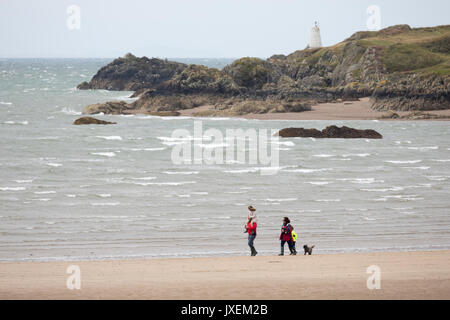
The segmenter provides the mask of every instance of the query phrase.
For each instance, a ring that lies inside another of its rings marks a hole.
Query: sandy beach
[[[450,251],[424,251],[422,252],[395,252],[321,255],[303,256],[279,256],[195,258],[107,261],[61,262],[11,262],[0,263],[0,299],[450,299]],[[79,265],[81,272],[81,290],[69,290],[66,286],[67,277],[66,270],[69,265]],[[366,269],[373,264],[380,268],[381,276],[380,289],[368,290],[367,285],[368,274]]]
[[[253,114],[248,114],[237,117],[241,118],[264,120],[375,120],[387,113],[384,111],[378,111],[371,109],[368,96],[357,101],[348,101],[333,103],[326,103],[314,105],[311,111],[299,112],[275,113]],[[214,106],[200,106],[200,107],[189,109],[179,111],[181,116],[191,116],[197,112],[210,110]],[[445,110],[439,110],[429,111],[429,113],[444,116],[450,116],[450,109]],[[395,112],[401,116],[409,114],[410,112],[401,111]],[[382,119],[385,120],[398,120],[396,119]]]

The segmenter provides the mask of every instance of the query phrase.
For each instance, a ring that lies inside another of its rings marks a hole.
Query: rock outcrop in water
[[[345,126],[339,127],[333,125],[327,127],[321,131],[315,129],[293,128],[288,128],[282,129],[278,132],[278,136],[283,137],[302,137],[325,138],[354,138],[377,139],[382,139],[382,135],[376,131],[371,129],[362,130],[358,129],[350,128]]]
[[[111,122],[105,121],[90,117],[82,117],[80,118],[75,120],[73,124],[76,125],[82,125],[97,124],[101,125],[116,124],[115,122]]]
[[[123,57],[115,59],[114,61],[100,69],[90,82],[82,82],[77,88],[81,90],[90,89],[101,89],[123,91],[134,91],[145,88],[150,88],[158,85],[170,79],[175,75],[179,73],[187,67],[185,64],[181,63],[154,58],[150,59],[146,57],[139,58],[129,53]]]
[[[352,100],[369,96],[373,108],[379,110],[433,110],[450,108],[450,26],[413,29],[406,25],[398,25],[375,32],[359,32],[342,42],[329,47],[300,50],[288,55],[275,55],[266,60],[248,57],[239,59],[221,70],[198,65],[190,65],[153,58],[138,58],[130,54],[116,60],[99,70],[92,80],[79,85],[78,89],[134,90],[139,98],[136,102],[127,105],[113,104],[84,109],[86,113],[102,109],[104,113],[176,111],[201,105],[215,106],[209,115],[238,115],[247,112],[258,113],[296,111],[292,106],[303,106],[297,111],[305,111],[312,104],[341,100]],[[247,107],[249,101],[252,107]]]

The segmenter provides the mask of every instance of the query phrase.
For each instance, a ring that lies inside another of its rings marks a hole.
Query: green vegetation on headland
[[[450,26],[413,29],[406,25],[397,25],[377,31],[358,32],[342,42],[329,47],[299,50],[287,55],[275,55],[265,60],[251,57],[240,58],[221,70],[199,65],[190,65],[153,58],[138,58],[130,54],[116,60],[99,70],[91,81],[80,84],[78,89],[134,90],[138,100],[130,104],[102,104],[86,107],[85,113],[119,113],[136,109],[151,112],[175,111],[205,105],[213,106],[212,110],[202,111],[198,115],[240,115],[248,113],[287,112],[307,111],[312,104],[320,102],[331,102],[338,99],[353,100],[366,96],[371,96],[372,108],[382,110],[433,110],[450,108]]]

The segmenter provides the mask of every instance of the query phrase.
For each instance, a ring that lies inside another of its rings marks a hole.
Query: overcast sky
[[[171,57],[235,57],[248,56],[267,57],[276,53],[286,54],[305,47],[309,40],[310,31],[316,20],[320,23],[323,45],[331,45],[343,40],[356,31],[367,30],[367,20],[374,16],[367,13],[369,5],[377,5],[380,9],[381,27],[406,23],[414,27],[450,24],[450,0],[369,0],[199,0],[38,0],[0,0],[0,57],[116,57],[131,52],[138,56]],[[67,8],[74,4],[80,9],[79,30],[77,26],[76,12],[67,13]]]

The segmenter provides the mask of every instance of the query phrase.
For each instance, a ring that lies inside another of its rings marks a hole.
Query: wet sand
[[[383,111],[377,111],[370,108],[369,98],[363,98],[358,101],[348,101],[336,103],[325,103],[312,106],[312,110],[304,112],[275,113],[255,114],[249,114],[240,116],[236,116],[240,118],[267,120],[374,120],[379,118],[387,112]],[[181,116],[191,116],[197,112],[210,110],[214,106],[201,106],[196,108],[181,110]],[[445,110],[428,111],[433,114],[450,116],[450,109]],[[401,116],[411,113],[399,111],[398,114]],[[396,119],[387,119],[390,120],[398,120]]]
[[[423,252],[385,252],[352,254],[277,256],[199,258],[67,262],[8,262],[0,263],[0,299],[450,299],[450,251],[425,251]],[[66,271],[69,265],[79,265],[81,272],[81,290],[68,290],[66,284],[68,275]],[[380,268],[380,289],[368,290],[367,285],[368,274],[367,268],[373,264]]]

